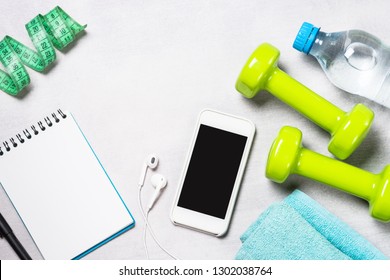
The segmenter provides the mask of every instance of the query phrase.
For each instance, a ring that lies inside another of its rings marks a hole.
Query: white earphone
[[[141,173],[138,185],[141,187],[143,186],[148,168],[154,169],[157,167],[158,163],[158,159],[153,153],[146,158],[142,167]]]
[[[161,191],[166,187],[167,183],[167,181],[165,177],[160,174],[156,174],[152,176],[151,181],[152,185],[155,189],[155,191],[147,207],[148,207],[148,210],[152,209],[152,208],[154,204],[157,200],[160,195]]]
[[[160,244],[155,235],[148,221],[149,212],[150,212],[153,206],[159,197],[162,190],[166,187],[167,183],[167,179],[160,174],[156,174],[152,176],[151,181],[152,185],[155,189],[155,190],[145,212],[142,206],[141,195],[141,191],[144,184],[148,168],[153,169],[157,167],[158,163],[158,159],[153,153],[146,158],[142,167],[141,173],[138,184],[139,188],[138,195],[138,200],[140,209],[143,217],[145,221],[144,240],[144,245],[147,258],[149,259],[149,255],[146,240],[146,232],[148,228],[151,235],[158,246],[166,253],[174,259],[178,259],[168,251]]]

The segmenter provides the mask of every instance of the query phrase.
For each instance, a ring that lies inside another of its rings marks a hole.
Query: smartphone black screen
[[[247,137],[219,129],[201,124],[199,130],[181,192],[178,202],[178,206],[223,219],[224,220],[229,203],[234,185],[247,140]]]

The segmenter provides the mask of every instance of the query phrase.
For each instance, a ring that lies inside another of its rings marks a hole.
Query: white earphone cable
[[[140,210],[146,224],[146,220],[147,220],[142,206],[141,197],[141,193],[142,185],[140,185],[138,195],[138,202]],[[143,238],[144,247],[146,255],[148,260],[150,259],[147,247],[146,238],[146,230],[147,226],[145,226],[145,230]]]
[[[145,217],[146,217],[144,230],[143,237],[143,241],[146,254],[148,260],[150,260],[149,254],[147,246],[147,241],[146,241],[148,225],[148,219],[149,211],[147,212]]]
[[[157,239],[148,221],[149,212],[150,212],[151,208],[148,209],[147,208],[146,215],[142,205],[141,196],[142,185],[139,185],[138,197],[139,207],[145,222],[144,237],[144,245],[147,258],[149,259],[149,255],[147,247],[146,237],[146,233],[148,229],[153,239],[160,248],[173,259],[178,260],[178,258],[176,257],[163,247]]]

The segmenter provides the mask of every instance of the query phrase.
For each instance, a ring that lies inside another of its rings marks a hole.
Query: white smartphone
[[[255,126],[251,121],[224,113],[206,109],[199,116],[195,131],[186,160],[171,214],[171,219],[174,224],[190,228],[217,236],[221,236],[227,231],[245,167],[255,132]]]

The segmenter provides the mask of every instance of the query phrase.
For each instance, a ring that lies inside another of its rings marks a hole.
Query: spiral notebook
[[[0,183],[11,201],[41,253],[45,259],[78,259],[106,243],[134,226],[134,220],[105,170],[73,117],[70,113],[58,110],[10,138],[0,142]]]

